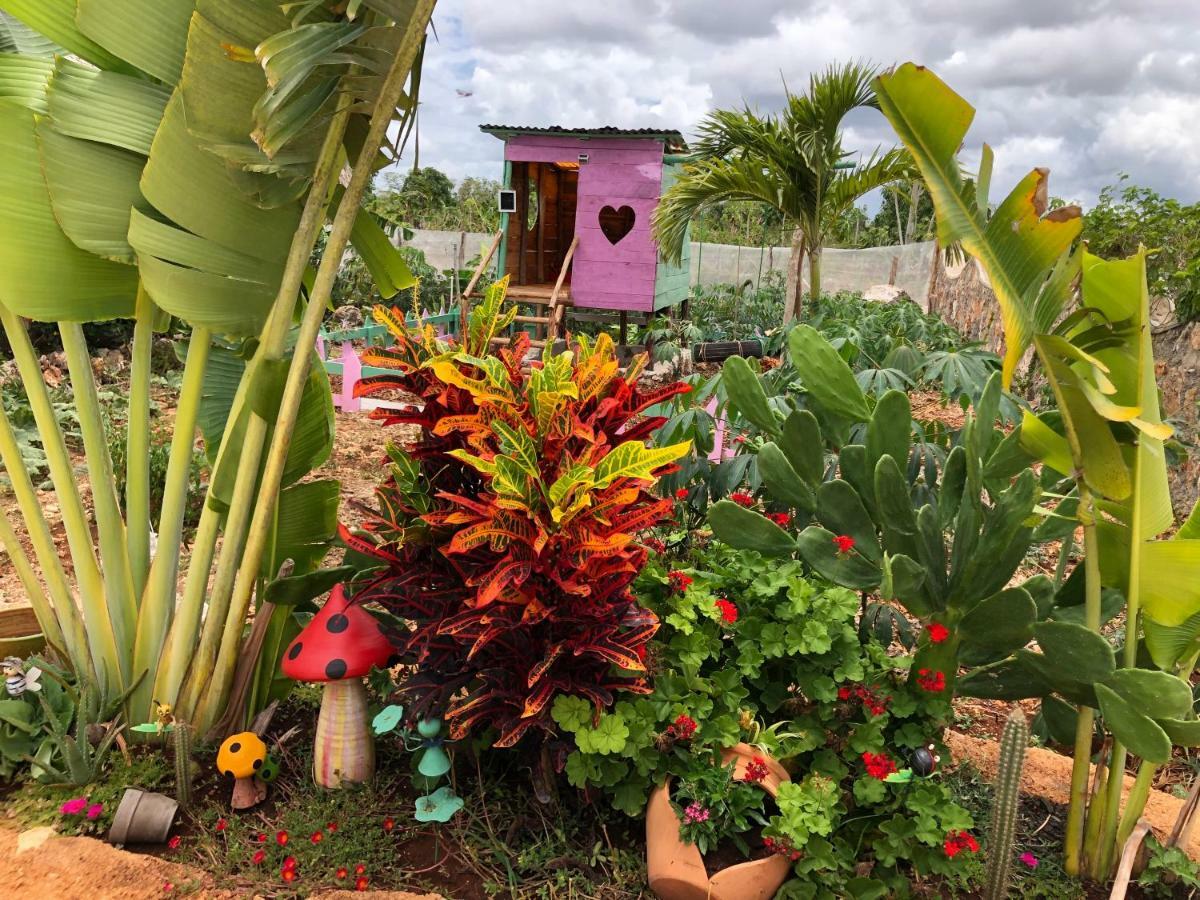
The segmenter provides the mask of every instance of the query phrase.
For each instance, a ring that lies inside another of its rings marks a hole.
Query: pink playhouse
[[[687,300],[690,262],[686,254],[678,265],[661,261],[651,230],[650,218],[662,192],[675,178],[688,150],[680,132],[645,129],[483,126],[481,130],[505,142],[501,226],[492,246],[497,275],[511,275],[509,296],[534,312],[518,321],[533,326],[537,336],[560,336],[561,323],[568,308],[573,319],[619,319],[623,341],[630,314],[640,321]]]

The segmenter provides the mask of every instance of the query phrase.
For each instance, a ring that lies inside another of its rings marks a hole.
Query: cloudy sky
[[[420,129],[420,163],[439,167],[456,179],[469,175],[499,177],[502,145],[476,128],[481,123],[678,128],[687,134],[709,109],[747,104],[765,113],[780,108],[783,82],[802,89],[810,73],[834,61],[861,58],[883,66],[910,59],[930,66],[979,110],[964,153],[975,160],[984,139],[997,151],[993,196],[1036,164],[1051,168],[1051,193],[1087,204],[1120,172],[1186,202],[1200,200],[1200,0],[771,0],[439,0],[434,19],[439,40],[430,42],[425,64]],[[875,112],[862,112],[848,121],[847,146],[865,151],[894,142],[886,122]]]

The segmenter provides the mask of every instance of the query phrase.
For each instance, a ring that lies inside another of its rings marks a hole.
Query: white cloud
[[[455,178],[470,174],[497,177],[501,168],[501,143],[478,132],[479,123],[647,126],[692,129],[709,108],[747,103],[767,112],[780,107],[784,83],[802,90],[810,74],[837,60],[866,59],[883,66],[910,59],[930,65],[979,110],[966,149],[974,160],[984,139],[997,150],[996,194],[1037,164],[1052,168],[1051,193],[1089,203],[1121,171],[1159,191],[1191,201],[1200,197],[1200,62],[1200,5],[1192,0],[920,0],[901,3],[867,0],[614,0],[567,5],[558,0],[441,0],[434,15],[440,40],[430,42],[425,61],[420,129],[421,163],[439,166]],[[847,143],[863,152],[895,141],[885,120],[872,112],[851,119]]]

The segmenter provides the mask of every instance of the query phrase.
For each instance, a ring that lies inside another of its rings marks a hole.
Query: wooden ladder
[[[514,319],[515,323],[536,325],[536,333],[544,333],[544,337],[536,337],[530,340],[530,347],[542,349],[548,344],[552,345],[558,338],[562,331],[562,322],[566,309],[570,304],[570,299],[563,291],[566,276],[572,263],[574,254],[579,242],[579,236],[575,235],[566,254],[557,279],[548,300],[544,296],[538,297],[523,295],[519,285],[510,287],[510,295],[514,303],[535,306],[545,306],[544,314],[518,314]],[[493,337],[492,344],[502,346],[512,343],[512,337]]]
[[[495,254],[503,236],[503,230],[498,230],[494,236],[490,246],[474,272],[466,288],[459,297],[460,309],[460,335],[465,336],[467,332],[467,327],[469,307],[469,301],[479,280]]]

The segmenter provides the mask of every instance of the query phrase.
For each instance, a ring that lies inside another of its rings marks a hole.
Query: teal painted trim
[[[495,274],[497,280],[504,276],[507,252],[507,234],[509,213],[501,213],[500,218],[501,241],[497,249],[497,256]],[[504,165],[502,184],[502,189],[511,189],[512,171],[511,161],[505,160]]]
[[[655,286],[655,293],[652,309],[656,311],[678,305],[687,299],[690,288],[690,225],[684,241],[680,262],[676,264],[664,261],[660,256],[657,264]],[[675,182],[683,172],[681,162],[668,159],[664,164],[662,172],[661,193],[665,193]]]

